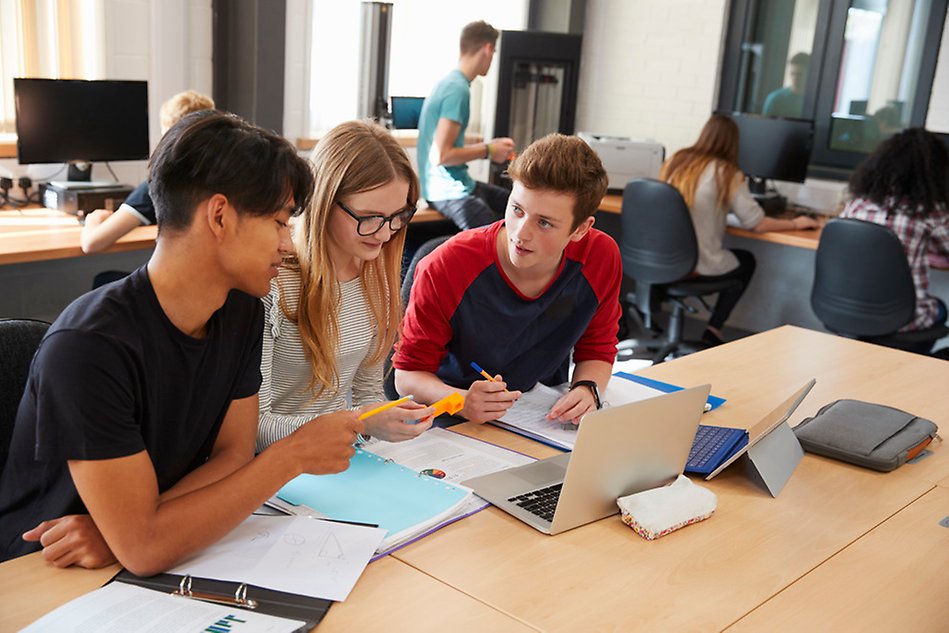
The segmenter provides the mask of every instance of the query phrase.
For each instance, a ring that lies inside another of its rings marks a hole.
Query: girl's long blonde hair
[[[699,137],[695,144],[676,152],[662,167],[659,178],[677,188],[690,208],[693,206],[698,183],[703,173],[709,164],[714,162],[718,197],[716,202],[719,210],[727,212],[738,180],[735,176],[741,172],[738,165],[739,133],[737,125],[731,118],[722,114],[713,114],[703,127]]]
[[[321,139],[311,155],[311,162],[315,178],[315,189],[310,208],[301,217],[294,231],[295,262],[300,272],[300,301],[295,315],[281,299],[281,308],[288,319],[296,324],[312,369],[310,387],[316,399],[327,389],[340,389],[336,360],[339,343],[338,313],[340,296],[336,268],[329,254],[328,227],[332,213],[339,213],[335,203],[347,195],[374,189],[399,178],[409,184],[406,205],[415,206],[419,196],[418,180],[406,154],[389,132],[376,124],[352,121],[337,126]],[[376,330],[376,342],[369,355],[369,362],[382,363],[396,339],[402,314],[400,291],[400,272],[406,229],[402,228],[384,244],[379,258],[364,263],[360,278]]]

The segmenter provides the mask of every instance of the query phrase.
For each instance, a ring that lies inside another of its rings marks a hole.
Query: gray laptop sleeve
[[[837,459],[876,470],[886,472],[893,470],[914,457],[936,436],[937,428],[933,422],[892,407],[854,400],[844,399],[827,404],[814,416],[803,421],[794,430],[804,450],[816,454]]]

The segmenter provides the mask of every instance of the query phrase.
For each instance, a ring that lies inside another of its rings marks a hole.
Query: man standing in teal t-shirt
[[[461,33],[459,66],[438,83],[431,95],[425,100],[420,114],[418,144],[418,164],[422,195],[431,206],[449,218],[462,230],[489,224],[503,217],[509,193],[507,189],[476,181],[469,175],[467,163],[472,160],[489,158],[496,162],[507,161],[515,150],[512,138],[495,138],[487,142],[465,145],[464,139],[470,113],[470,83],[475,77],[487,74],[494,55],[498,31],[483,20],[466,25]]]

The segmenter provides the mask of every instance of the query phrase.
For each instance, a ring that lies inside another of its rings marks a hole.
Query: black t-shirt
[[[45,520],[86,511],[69,474],[67,460],[95,460],[129,456],[146,449],[154,466],[161,493],[207,461],[231,400],[252,396],[259,390],[263,318],[262,305],[258,299],[233,290],[222,307],[210,317],[205,338],[191,338],[176,328],[162,311],[144,266],[120,281],[93,291],[72,302],[49,329],[34,358],[16,420],[9,457],[0,480],[0,561],[41,549],[37,543],[23,541],[20,534]]]
[[[122,203],[131,207],[140,216],[139,221],[144,220],[143,224],[150,225],[156,224],[156,214],[152,200],[149,193],[148,182],[146,181],[137,186]]]

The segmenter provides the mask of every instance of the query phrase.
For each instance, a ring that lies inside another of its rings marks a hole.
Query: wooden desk
[[[949,623],[949,608],[947,570],[949,566],[949,530],[938,523],[949,514],[949,489],[938,487],[931,490],[773,598],[737,622],[729,631],[945,631]]]
[[[546,630],[721,630],[740,619],[933,488],[949,471],[948,452],[937,447],[933,456],[889,474],[878,473],[807,454],[778,498],[773,499],[734,468],[706,485],[718,495],[718,510],[712,519],[651,543],[639,538],[614,516],[554,537],[546,537],[496,509],[489,509],[393,554],[410,565],[533,626]],[[687,386],[711,381],[714,393],[729,399],[725,406],[705,416],[704,423],[748,427],[813,375],[818,383],[792,420],[796,422],[836,397],[856,397],[908,408],[946,427],[949,398],[942,387],[949,379],[949,366],[944,362],[791,327],[784,327],[651,368],[645,375]],[[470,433],[510,446],[506,432],[467,424]],[[927,576],[919,581],[937,582],[943,576]],[[550,454],[550,449],[539,447],[534,455]]]
[[[35,206],[19,210],[0,210],[0,264],[39,261],[83,256],[79,241],[82,227],[74,216],[58,211]],[[153,248],[157,234],[157,226],[141,226],[121,238],[111,247],[103,252],[117,252]]]
[[[446,624],[463,623],[472,630],[495,631],[532,631],[528,627],[505,615],[390,557],[386,557],[368,565],[346,602],[334,604],[317,629],[320,633],[371,630],[431,631],[440,633],[446,629]],[[47,565],[37,553],[0,564],[0,594],[3,598],[3,605],[0,609],[0,631],[18,630],[64,603],[99,587],[119,570],[117,564],[103,570],[59,569]]]
[[[735,227],[727,227],[727,233],[741,237],[812,250],[816,250],[819,241],[821,230],[776,231],[760,233]],[[603,199],[599,210],[618,214],[621,212],[622,196],[617,194],[607,194]]]

